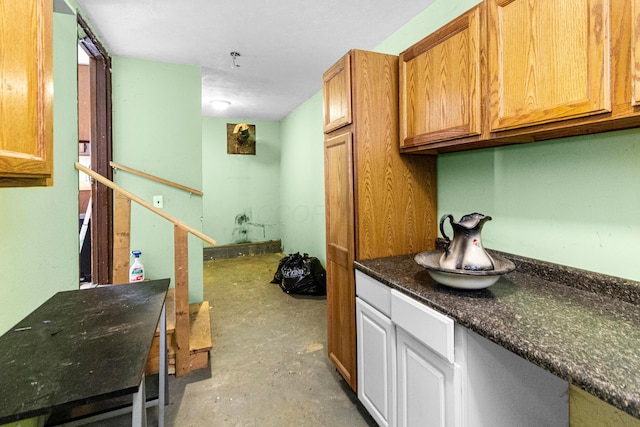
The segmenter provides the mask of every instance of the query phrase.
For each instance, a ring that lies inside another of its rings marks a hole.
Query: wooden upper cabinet
[[[352,120],[351,95],[351,72],[350,55],[346,55],[323,74],[323,94],[324,116],[324,132],[328,133],[343,126],[350,124]]]
[[[422,40],[400,54],[400,147],[405,148],[444,141],[455,141],[461,144],[460,138],[471,137],[476,140],[483,131],[484,103],[483,91],[486,86],[483,82],[484,70],[480,68],[485,37],[485,7],[482,3]]]
[[[611,70],[612,92],[612,112],[611,116],[614,122],[621,122],[622,126],[617,125],[613,128],[619,128],[640,126],[640,0],[620,1],[610,1],[611,17]]]
[[[481,4],[409,48],[400,56],[400,148],[403,153],[418,152],[432,154],[528,142],[636,127],[640,126],[640,0],[485,0]]]
[[[631,3],[632,8],[631,15],[631,20],[633,25],[631,30],[632,38],[631,42],[632,44],[631,50],[632,58],[630,69],[631,74],[631,83],[632,87],[631,91],[632,95],[631,104],[635,107],[640,106],[640,0],[632,0]]]
[[[26,1],[22,0],[3,0],[0,4],[0,187],[8,187],[53,185],[53,86],[52,25],[53,13],[51,0]]]
[[[611,111],[610,76],[610,15],[609,0],[488,0],[488,69],[490,85],[490,125],[493,132],[605,113]]]

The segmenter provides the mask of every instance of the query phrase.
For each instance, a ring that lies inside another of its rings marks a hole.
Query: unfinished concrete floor
[[[278,285],[270,283],[282,254],[267,254],[223,260],[204,261],[204,299],[210,302],[213,345],[210,358],[210,368],[196,371],[184,377],[169,377],[170,404],[165,407],[166,426],[198,426],[375,426],[376,424],[359,404],[355,395],[337,373],[327,357],[326,340],[326,299],[314,297],[296,297],[285,294]],[[156,408],[149,409],[149,426],[156,422]],[[129,421],[124,415],[120,421]]]

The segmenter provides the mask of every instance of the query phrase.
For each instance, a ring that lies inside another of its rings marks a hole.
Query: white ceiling
[[[78,0],[83,16],[90,21],[92,27],[111,55],[202,66],[202,112],[205,116],[242,118],[279,121],[321,88],[322,73],[350,49],[372,49],[412,18],[431,4],[435,0],[288,0]],[[232,105],[224,112],[215,111],[209,103],[215,99],[228,100]],[[232,67],[231,51],[240,52],[236,68]]]

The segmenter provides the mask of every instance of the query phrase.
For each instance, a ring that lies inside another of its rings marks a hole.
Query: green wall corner
[[[216,239],[218,245],[258,242],[280,239],[280,163],[281,149],[280,122],[263,121],[244,119],[202,117],[203,203],[204,207],[203,230],[206,234]],[[227,154],[227,123],[235,124],[246,123],[256,125],[256,155]]]

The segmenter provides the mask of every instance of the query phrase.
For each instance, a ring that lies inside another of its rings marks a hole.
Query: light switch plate
[[[153,196],[153,204],[155,208],[162,209],[163,207],[163,196],[159,195],[157,196]]]

